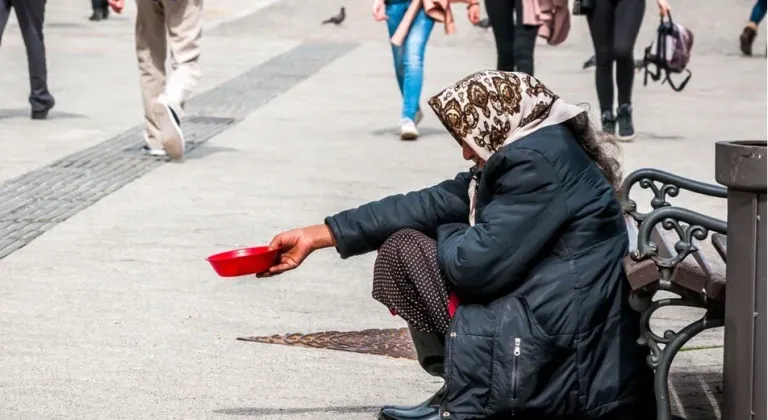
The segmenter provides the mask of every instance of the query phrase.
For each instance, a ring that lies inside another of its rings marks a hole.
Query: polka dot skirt
[[[372,297],[388,307],[392,313],[401,316],[415,329],[425,332],[446,333],[450,320],[448,309],[448,300],[449,290],[439,268],[437,258],[437,245],[435,240],[418,231],[411,229],[403,229],[390,236],[380,248],[374,265],[373,288]]]

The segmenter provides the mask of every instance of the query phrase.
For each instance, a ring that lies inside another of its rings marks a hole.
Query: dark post
[[[716,143],[716,181],[728,187],[728,220],[724,358],[723,379],[723,400],[722,419],[727,420],[766,420],[766,360],[768,353],[766,346],[766,228],[766,165],[766,141],[734,141]]]

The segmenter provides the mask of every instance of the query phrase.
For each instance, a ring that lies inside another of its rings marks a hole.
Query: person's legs
[[[171,158],[179,159],[183,156],[185,148],[185,141],[180,126],[184,105],[198,83],[201,74],[198,63],[200,52],[200,40],[202,36],[203,19],[202,15],[203,0],[163,0],[163,6],[165,10],[165,21],[172,58],[173,71],[166,84],[165,91],[153,105],[153,113],[161,131],[164,149]]]
[[[613,66],[614,5],[612,0],[595,0],[595,6],[587,15],[588,24],[595,54],[596,67],[595,72],[596,89],[602,118],[603,130],[611,134],[615,134],[615,122],[613,114],[613,97],[614,93]]]
[[[514,1],[510,0],[486,0],[486,10],[491,25],[495,40],[497,53],[497,70],[504,71],[515,71],[515,32],[516,30],[514,22]]]
[[[12,6],[9,0],[0,0],[0,46],[2,43],[2,38],[7,22],[9,18]]]
[[[396,3],[391,3],[386,6],[387,21],[386,21],[389,37],[391,38],[394,34],[403,17],[408,6],[408,2],[398,2]],[[403,55],[404,49],[404,45],[396,46],[389,42],[392,50],[395,73],[399,89],[403,95],[404,59]]]
[[[404,102],[402,114],[402,118],[406,118],[412,120],[416,120],[416,114],[419,108],[419,103],[423,82],[425,49],[434,25],[434,20],[427,16],[423,8],[417,15],[404,42],[403,61],[403,92]]]
[[[145,139],[151,154],[164,155],[161,132],[152,110],[152,106],[159,96],[164,92],[166,75],[165,65],[166,57],[166,33],[163,6],[151,0],[136,0],[137,12],[135,30],[136,51],[140,76],[140,83],[142,94],[146,126]]]
[[[380,247],[374,267],[373,290],[373,297],[408,322],[409,327],[419,362],[423,369],[432,375],[442,377],[445,347],[445,336],[450,320],[447,307],[448,297],[447,283],[442,276],[437,260],[437,246],[435,240],[413,229],[405,229],[395,233]],[[383,407],[378,418],[399,420],[404,419],[432,419],[437,417],[439,404],[445,391],[444,386],[431,398],[418,405],[411,407]]]
[[[534,52],[535,44],[538,32],[538,26],[523,25],[523,0],[514,0],[516,21],[515,26],[515,32],[513,44],[513,49],[514,61],[517,71],[533,75],[534,73]]]
[[[633,53],[635,44],[642,22],[645,9],[645,0],[617,0],[615,8],[615,19],[613,41],[613,54],[616,64],[616,81],[618,93],[618,101],[619,107],[617,111],[618,136],[620,140],[632,140],[635,136],[635,131],[633,125],[631,99],[635,70]]]
[[[742,53],[748,56],[752,56],[752,47],[757,34],[757,30],[759,25],[766,15],[767,4],[767,0],[757,0],[752,10],[749,22],[746,25],[740,37],[740,46]]]
[[[752,10],[750,18],[750,23],[754,24],[756,28],[762,21],[765,18],[767,9],[768,9],[767,4],[768,0],[757,0]]]
[[[43,32],[44,16],[46,4],[46,0],[12,0],[11,3],[14,8],[25,45],[27,54],[30,83],[30,90],[29,101],[31,105],[33,119],[42,119],[46,118],[49,110],[53,107],[55,102],[53,97],[48,90],[47,79],[47,66]]]

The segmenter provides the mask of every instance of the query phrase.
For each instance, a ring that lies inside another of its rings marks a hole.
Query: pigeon
[[[481,20],[477,23],[474,25],[480,28],[486,29],[490,27],[490,22],[488,18],[486,18]]]
[[[596,59],[595,54],[588,59],[588,60],[583,63],[583,69],[585,69],[596,66]],[[645,67],[645,63],[643,59],[638,59],[634,60],[634,66],[636,70],[639,70]]]
[[[346,16],[345,11],[345,7],[341,7],[339,12],[338,14],[331,17],[322,22],[322,24],[327,24],[332,23],[336,25],[340,25],[345,19]]]

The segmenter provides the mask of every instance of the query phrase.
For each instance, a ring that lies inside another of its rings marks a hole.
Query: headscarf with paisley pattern
[[[541,128],[562,123],[585,111],[580,107],[568,103],[558,97],[537,79],[525,73],[486,70],[473,73],[429,99],[429,104],[439,119],[457,141],[469,145],[479,157],[486,161],[497,151],[504,146],[524,137]],[[475,180],[470,184],[470,224],[474,225],[474,204]]]

